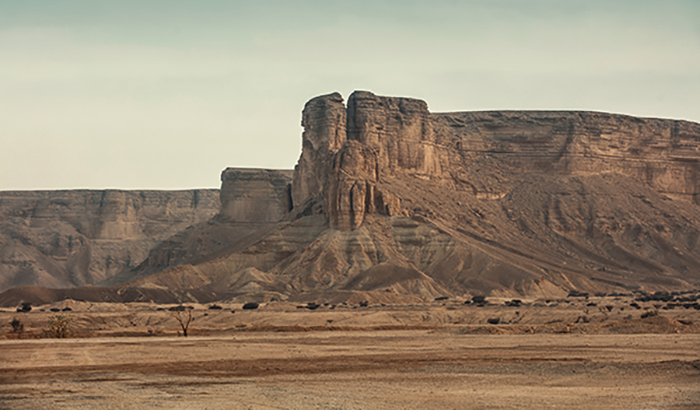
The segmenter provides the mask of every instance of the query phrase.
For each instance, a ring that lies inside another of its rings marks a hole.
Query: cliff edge
[[[368,92],[354,92],[345,104],[338,93],[316,97],[306,104],[302,113],[303,149],[294,173],[291,191],[293,210],[271,229],[238,246],[201,261],[169,269],[129,285],[171,287],[173,283],[187,283],[172,290],[184,299],[196,294],[205,299],[377,300],[385,302],[452,295],[479,294],[530,297],[558,297],[573,290],[591,292],[621,292],[689,289],[700,286],[700,212],[698,206],[698,162],[700,158],[700,124],[683,121],[639,118],[594,112],[526,111],[431,113],[426,103],[415,99],[376,96]]]
[[[643,118],[593,112],[553,111],[508,111],[431,113],[423,100],[379,96],[360,90],[349,97],[346,105],[338,92],[317,97],[306,103],[302,115],[302,152],[294,172],[267,175],[261,189],[242,186],[223,202],[220,217],[235,222],[264,224],[209,254],[173,260],[118,287],[119,300],[215,301],[222,300],[372,301],[386,303],[462,295],[488,295],[510,297],[560,297],[572,292],[614,292],[686,290],[700,287],[700,207],[698,173],[700,165],[700,124],[684,121]],[[242,182],[251,175],[242,172],[235,177]],[[190,239],[202,237],[193,230]]]

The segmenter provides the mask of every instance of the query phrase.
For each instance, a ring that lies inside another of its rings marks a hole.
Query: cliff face
[[[457,149],[470,162],[485,155],[490,156],[514,170],[518,169],[527,172],[566,175],[587,175],[613,173],[629,176],[666,196],[690,201],[698,204],[698,163],[700,159],[700,125],[691,122],[656,119],[644,119],[619,115],[585,112],[483,112],[436,115],[436,130],[450,130],[460,141]]]
[[[336,280],[388,261],[402,267],[413,267],[456,291],[537,293],[580,288],[594,290],[612,286],[624,288],[700,286],[698,236],[698,170],[700,159],[700,124],[683,121],[641,118],[592,112],[505,112],[429,113],[426,103],[413,99],[381,97],[364,91],[351,94],[344,117],[338,94],[316,97],[304,107],[304,149],[295,172],[294,197],[318,205],[313,209],[327,217],[330,227],[351,232],[366,225],[369,216],[390,217],[389,242],[361,250],[371,262],[359,262],[357,255],[339,270]],[[415,236],[412,240],[422,244],[419,251],[404,239],[402,217],[428,225],[445,236],[434,245],[434,236]],[[379,225],[382,219],[371,218],[372,224]]]
[[[353,229],[361,225],[366,213],[411,215],[411,209],[402,209],[396,195],[380,186],[394,179],[413,178],[428,180],[445,189],[469,190],[485,198],[503,196],[513,188],[512,182],[522,173],[565,176],[613,173],[629,176],[666,196],[698,203],[700,150],[698,144],[700,125],[691,122],[641,118],[590,112],[489,112],[430,114],[424,101],[404,98],[380,97],[368,92],[355,92],[350,97],[345,111],[337,94],[318,97],[308,103],[304,111],[303,153],[296,168],[294,190],[295,204],[314,198],[323,198],[324,210],[334,228]]]
[[[275,170],[228,168],[221,174],[222,190],[155,191],[83,190],[0,192],[0,291],[17,286],[34,285],[58,288],[66,288],[91,284],[114,285],[147,276],[168,268],[199,259],[219,251],[264,228],[273,225],[290,212],[292,170]]]
[[[700,216],[698,174],[700,159],[700,124],[683,121],[649,119],[590,112],[504,112],[430,113],[424,101],[380,96],[367,92],[354,92],[345,104],[337,92],[310,100],[303,109],[303,151],[289,183],[290,173],[281,171],[227,170],[223,175],[221,215],[163,241],[118,290],[116,300],[212,301],[217,300],[302,300],[399,302],[453,295],[486,294],[508,297],[564,297],[569,291],[612,292],[679,290],[700,287]]]
[[[134,267],[146,257],[150,249],[162,240],[192,225],[208,220],[217,213],[219,207],[218,190],[163,191],[71,190],[65,191],[18,191],[0,192],[0,290],[22,285],[40,285],[54,287],[69,287],[97,283],[123,270]]]
[[[292,170],[274,170],[239,168],[228,168],[221,173],[220,207],[219,212],[211,218],[188,227],[163,240],[151,249],[147,258],[134,267],[110,278],[104,285],[115,285],[145,277],[169,268],[188,263],[193,263],[226,250],[255,233],[273,226],[291,211],[291,192]]]
[[[221,299],[371,300],[386,302],[450,295],[473,294],[556,298],[574,290],[593,292],[674,290],[700,286],[700,209],[697,205],[697,172],[700,126],[691,122],[639,118],[590,112],[490,112],[431,114],[424,102],[413,99],[382,97],[366,92],[354,92],[345,107],[338,93],[310,99],[303,110],[303,151],[294,172],[291,192],[293,211],[280,221],[204,258],[127,284],[135,298],[146,298],[152,288],[168,289],[172,298],[206,301]],[[260,197],[283,197],[280,184]],[[244,202],[231,210],[249,209]]]
[[[221,191],[221,216],[224,220],[237,223],[264,224],[276,223],[289,213],[292,208],[291,185],[293,172],[289,170],[276,170],[233,168],[228,168],[222,172],[221,178],[222,182]]]

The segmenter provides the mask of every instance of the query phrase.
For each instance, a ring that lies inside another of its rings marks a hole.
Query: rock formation
[[[101,284],[106,285],[115,285],[148,276],[168,268],[195,261],[217,253],[249,236],[272,226],[288,214],[291,209],[291,192],[292,170],[274,170],[239,168],[228,168],[221,173],[220,207],[219,212],[210,219],[191,226],[164,240],[152,249],[146,259],[133,269],[125,270]]]
[[[268,224],[278,222],[290,212],[292,208],[291,188],[292,170],[276,170],[233,168],[228,168],[222,172],[221,178],[222,182],[220,198],[221,202],[221,210],[220,215],[223,220],[244,224]]]
[[[700,286],[700,253],[700,213],[697,206],[697,168],[700,124],[587,112],[487,112],[432,114],[424,102],[412,99],[381,97],[358,91],[349,97],[346,109],[338,93],[313,98],[303,110],[303,150],[294,174],[291,194],[294,207],[291,213],[271,230],[256,235],[205,260],[171,269],[131,284],[140,287],[155,283],[163,289],[173,283],[188,283],[174,291],[182,298],[196,290],[202,298],[312,299],[343,300],[355,297],[388,301],[410,295],[428,298],[443,295],[474,294],[541,297],[561,296],[574,289],[591,292],[676,289]]]
[[[287,214],[291,207],[292,170],[273,170],[230,168],[222,171],[222,190],[155,191],[83,190],[48,191],[14,191],[0,192],[0,291],[17,286],[35,285],[56,288],[66,288],[92,284],[115,285],[142,277],[210,255],[262,229],[273,225]]]
[[[296,204],[317,196],[322,197],[332,227],[351,229],[361,225],[365,213],[401,214],[396,197],[382,190],[381,186],[392,179],[415,178],[432,181],[442,188],[462,190],[466,188],[482,198],[503,196],[513,187],[508,182],[522,173],[569,176],[613,173],[629,176],[666,196],[698,203],[700,147],[698,141],[700,130],[698,124],[682,121],[637,118],[619,115],[587,112],[479,112],[430,114],[424,101],[402,98],[380,97],[368,92],[355,92],[349,97],[346,113],[342,109],[342,101],[338,94],[317,97],[309,102],[304,111],[303,152],[295,173],[294,195]]]
[[[592,112],[544,111],[503,111],[430,114],[425,101],[404,98],[380,97],[368,92],[354,92],[345,106],[337,92],[309,100],[302,113],[302,153],[293,174],[291,192],[286,184],[290,173],[265,174],[263,188],[253,189],[244,184],[264,174],[229,171],[241,189],[228,188],[224,177],[222,204],[221,220],[264,224],[204,257],[205,250],[187,253],[204,231],[193,230],[177,238],[186,257],[167,259],[154,271],[132,277],[139,279],[119,286],[120,300],[257,300],[285,299],[315,301],[371,300],[384,303],[456,295],[498,295],[512,297],[564,297],[569,291],[604,292],[675,290],[700,287],[700,207],[698,173],[700,158],[700,124],[683,121],[641,118]],[[252,204],[272,197],[264,210]]]
[[[149,250],[163,240],[190,226],[211,219],[219,210],[218,190],[155,191],[83,190],[59,191],[12,191],[0,192],[0,290],[23,285],[39,285],[51,287],[70,287],[98,283],[122,271],[135,267],[148,255]]]

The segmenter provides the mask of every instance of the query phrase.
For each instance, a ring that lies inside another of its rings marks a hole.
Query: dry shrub
[[[49,317],[47,322],[47,326],[43,330],[45,336],[51,338],[67,338],[72,336],[71,318],[68,316],[57,315]]]
[[[13,319],[10,323],[13,333],[19,334],[23,333],[24,329],[24,325],[21,322],[21,321],[16,318],[13,318]]]

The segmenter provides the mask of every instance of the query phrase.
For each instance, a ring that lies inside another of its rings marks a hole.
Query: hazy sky
[[[219,173],[226,167],[292,168],[299,156],[301,143],[300,117],[304,102],[317,95],[338,91],[346,97],[356,88],[384,95],[417,97],[426,100],[432,112],[502,109],[578,109],[700,121],[700,0],[613,0],[315,1],[0,0],[0,190],[85,188],[170,189],[219,186]]]

